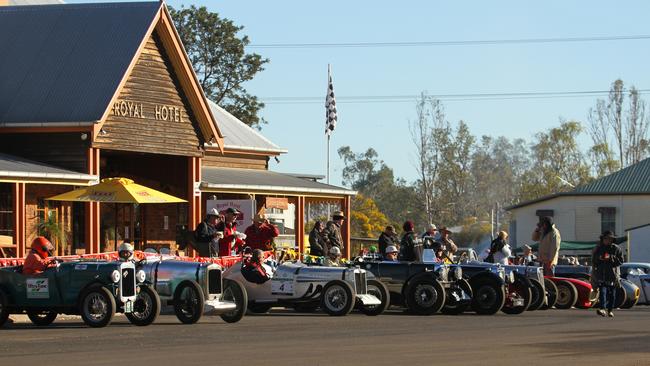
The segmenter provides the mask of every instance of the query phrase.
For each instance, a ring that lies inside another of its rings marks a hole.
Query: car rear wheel
[[[194,324],[200,319],[204,311],[205,301],[205,297],[199,285],[194,281],[185,281],[179,284],[174,292],[173,301],[175,314],[180,321],[185,324]]]
[[[515,282],[508,285],[509,290],[508,297],[504,306],[501,310],[507,314],[513,315],[520,314],[527,310],[530,305],[532,297],[532,292],[526,281],[521,278],[516,278]],[[515,299],[519,299],[523,300],[522,305],[514,306],[513,303]]]
[[[358,309],[363,313],[370,316],[374,316],[378,315],[382,313],[389,307],[390,303],[390,296],[389,291],[385,284],[379,281],[371,279],[367,281],[367,293],[376,297],[382,302],[378,305],[362,306]]]
[[[544,283],[546,298],[546,303],[541,306],[539,310],[546,310],[554,307],[557,301],[557,296],[558,290],[556,284],[551,280],[545,277]]]
[[[489,278],[481,278],[472,282],[472,287],[474,294],[472,301],[472,308],[477,314],[484,315],[492,315],[498,312],[503,306],[505,302],[505,291],[503,285],[496,281]]]
[[[557,301],[555,307],[559,309],[568,309],[572,308],[576,304],[578,297],[578,292],[575,286],[571,283],[567,281],[561,281],[556,284],[558,292],[557,293]]]
[[[156,320],[160,313],[161,307],[161,301],[159,296],[155,290],[148,286],[141,286],[140,291],[136,298],[133,308],[133,312],[125,314],[128,320],[133,324],[139,326],[146,326],[151,324]]]
[[[7,297],[4,292],[0,289],[0,327],[1,327],[5,324],[9,317],[9,314],[7,306],[8,306],[8,301]]]
[[[84,292],[81,298],[80,313],[83,320],[89,327],[104,327],[110,324],[115,314],[116,306],[115,300],[112,293],[107,289],[103,287],[92,287]]]
[[[529,279],[531,286],[531,301],[529,306],[527,310],[530,311],[538,310],[543,306],[545,297],[545,292],[544,288],[541,283],[537,280],[533,279]]]
[[[58,314],[53,311],[39,311],[33,312],[31,311],[27,313],[28,317],[33,324],[39,326],[47,326],[51,324],[56,318]]]
[[[457,315],[462,313],[466,311],[470,304],[468,301],[460,301],[455,298],[453,294],[447,297],[447,301],[441,311],[443,314],[450,315]],[[462,290],[468,295],[471,300],[472,296],[472,290],[469,284],[466,279],[462,279],[457,282],[457,289],[451,291],[457,291]]]
[[[429,315],[441,311],[445,303],[446,299],[445,291],[441,284],[436,280],[432,278],[418,278],[411,281],[408,285],[405,292],[406,298],[406,305],[411,312],[421,315]]]
[[[222,314],[220,316],[226,323],[234,323],[240,321],[246,313],[248,300],[247,297],[247,293],[242,284],[237,281],[226,279],[224,281],[224,291],[221,298],[225,301],[230,301],[235,303],[237,307],[233,310]]]
[[[334,280],[329,282],[328,282],[324,288],[321,300],[321,308],[328,314],[332,316],[341,316],[349,314],[352,310],[356,302],[355,293],[351,285],[344,281],[340,280]]]

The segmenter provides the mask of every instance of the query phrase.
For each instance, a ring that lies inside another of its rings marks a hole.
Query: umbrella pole
[[[115,222],[114,225],[114,237],[115,243],[114,248],[116,251],[118,246],[117,241],[119,240],[117,240],[118,216],[118,212],[117,203],[114,203]]]

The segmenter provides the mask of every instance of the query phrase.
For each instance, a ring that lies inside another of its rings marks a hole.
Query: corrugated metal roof
[[[287,174],[264,170],[225,168],[202,167],[202,187],[206,188],[232,190],[240,189],[250,191],[287,192],[298,192],[343,195],[353,195],[357,192],[348,189],[300,178]]]
[[[71,4],[0,7],[0,81],[0,125],[18,124],[63,122],[68,123],[95,122],[101,118],[156,14],[161,5],[158,1],[129,3]]]
[[[0,153],[0,177],[25,178],[23,179],[36,178],[52,178],[78,180],[97,180],[96,176],[76,172],[60,168],[46,164],[11,155]]]
[[[266,138],[260,133],[247,125],[221,107],[212,101],[208,101],[209,105],[224,139],[224,146],[228,149],[261,151],[263,152],[286,153],[287,150],[281,148]]]
[[[650,194],[650,157],[621,170],[587,184],[577,187],[571,192],[579,194],[630,194],[635,193]]]
[[[65,3],[61,0],[9,0],[7,5],[35,5],[54,4],[61,4]]]

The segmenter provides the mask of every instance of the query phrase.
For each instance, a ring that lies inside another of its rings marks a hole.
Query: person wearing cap
[[[49,268],[55,266],[56,262],[53,258],[48,259],[52,254],[54,247],[48,239],[42,236],[38,236],[32,241],[31,250],[24,262],[22,274],[29,275],[38,274],[43,272]]]
[[[599,308],[597,311],[597,315],[613,317],[613,308],[616,301],[616,291],[620,284],[620,265],[624,262],[622,250],[615,242],[620,239],[617,239],[612,231],[605,231],[600,237],[599,244],[594,250],[592,254],[593,271],[592,280],[599,291]]]
[[[433,239],[433,241],[439,241],[440,237],[440,231],[439,233],[437,226],[432,223],[428,225],[427,230],[427,231],[422,234],[421,238],[424,239],[428,237],[434,238]]]
[[[390,245],[386,248],[385,253],[384,261],[388,261],[393,262],[399,262],[398,257],[399,251],[396,246],[392,245]]]
[[[415,250],[416,240],[416,235],[413,221],[406,221],[403,225],[403,229],[404,233],[401,240],[400,247],[399,259],[402,261],[416,261],[416,254]]]
[[[219,251],[218,256],[229,256],[238,253],[244,244],[244,239],[246,239],[246,235],[237,231],[236,222],[238,216],[240,212],[236,209],[230,206],[225,212],[224,219],[216,225],[216,230],[223,233],[223,238],[218,240]]]
[[[341,226],[345,219],[345,217],[342,211],[337,211],[332,214],[332,220],[327,223],[324,232],[325,241],[330,249],[334,247],[338,247],[341,252],[344,248],[341,232]]]
[[[528,245],[524,245],[523,255],[522,256],[518,264],[523,265],[532,265],[537,259],[537,258],[533,253],[532,249],[533,248]]]
[[[342,254],[341,250],[337,247],[332,247],[329,251],[328,256],[324,259],[323,264],[323,266],[330,267],[337,267],[341,266],[341,262],[340,261]]]
[[[246,238],[246,245],[253,249],[259,249],[263,251],[272,250],[272,242],[274,238],[279,236],[279,229],[268,221],[263,215],[259,214],[255,216],[253,224],[246,228],[245,232]]]
[[[440,235],[439,241],[443,246],[443,255],[449,262],[453,262],[454,258],[454,254],[458,251],[458,247],[450,237],[451,231],[444,226],[439,229]]]
[[[553,276],[555,267],[557,264],[561,241],[561,236],[560,232],[554,225],[551,217],[542,217],[538,223],[536,228],[532,236],[533,241],[539,242],[538,257],[544,270],[544,275]]]
[[[399,239],[396,232],[394,227],[392,225],[388,225],[385,229],[380,235],[378,239],[379,249],[380,253],[386,253],[387,247],[392,246],[399,247]]]
[[[197,227],[195,231],[195,242],[196,250],[203,255],[207,253],[209,255],[218,253],[218,240],[221,235],[217,227],[221,220],[220,219],[221,216],[219,212],[216,208],[212,208],[207,212],[206,217]]]

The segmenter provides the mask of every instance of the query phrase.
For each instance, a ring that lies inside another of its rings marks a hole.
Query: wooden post
[[[351,250],[350,226],[351,206],[351,196],[346,196],[342,200],[341,208],[345,216],[346,217],[342,227],[342,237],[345,247],[343,255],[347,258],[350,258]]]
[[[98,253],[100,250],[100,204],[97,202],[90,202],[85,203],[86,217],[86,253]],[[100,176],[100,149],[94,148],[89,148],[87,154],[87,162],[88,174]]]
[[[16,245],[16,257],[21,258],[25,256],[27,247],[26,238],[26,202],[25,197],[26,183],[14,183],[13,187],[14,217],[14,231],[13,240]]]
[[[305,250],[304,245],[304,232],[305,234],[304,225],[304,215],[305,199],[302,195],[297,197],[296,208],[295,235],[296,244],[298,248],[299,252],[304,254]]]
[[[202,220],[202,210],[201,193],[195,187],[201,183],[201,158],[197,157],[188,157],[188,171],[187,180],[188,190],[187,194],[188,208],[188,215],[187,230],[194,230]],[[188,256],[195,253],[187,253]]]

